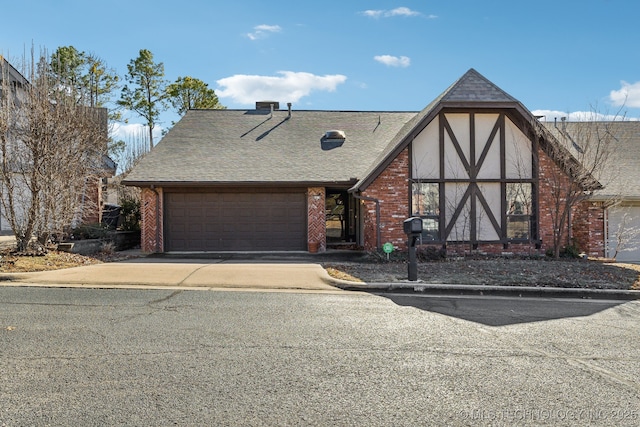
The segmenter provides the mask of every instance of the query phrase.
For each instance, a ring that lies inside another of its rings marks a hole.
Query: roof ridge
[[[448,88],[443,93],[440,97],[442,102],[458,101],[502,102],[518,102],[515,98],[496,85],[472,67],[469,70]]]

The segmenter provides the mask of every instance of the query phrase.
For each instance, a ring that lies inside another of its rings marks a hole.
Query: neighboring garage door
[[[608,209],[607,214],[608,222],[607,257],[613,257],[616,250],[618,233],[622,233],[622,246],[615,259],[620,262],[640,262],[640,235],[637,234],[640,229],[640,207],[634,206],[632,207],[615,207]]]
[[[165,192],[164,209],[165,251],[273,251],[306,250],[307,220],[306,198],[305,193],[285,192],[190,192],[179,193]]]

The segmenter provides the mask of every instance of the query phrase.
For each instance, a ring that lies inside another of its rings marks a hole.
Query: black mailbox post
[[[417,267],[416,244],[423,230],[421,218],[415,217],[404,220],[403,225],[404,231],[408,238],[408,251],[409,255],[408,270],[408,281],[417,281]]]

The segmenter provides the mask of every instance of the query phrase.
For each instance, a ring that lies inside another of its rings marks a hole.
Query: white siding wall
[[[444,146],[445,154],[445,179],[464,179],[469,177],[459,156],[456,150],[452,140],[448,133],[445,130],[445,142]],[[446,117],[454,133],[456,139],[461,148],[465,158],[468,160],[470,157],[470,141],[469,118],[469,114],[446,114]]]
[[[494,217],[499,222],[501,218],[500,206],[502,206],[501,199],[501,191],[500,184],[496,183],[486,183],[479,185],[479,187],[483,196],[487,202]],[[479,240],[498,240],[500,237],[491,222],[488,215],[484,212],[484,208],[481,203],[477,203],[477,208],[478,212],[477,217],[477,231]]]
[[[607,230],[607,240],[606,257],[613,257],[615,253],[617,245],[617,236],[620,232],[627,236],[621,252],[619,252],[616,258],[618,262],[640,262],[640,235],[634,230],[640,230],[640,206],[617,206],[607,209],[607,216],[608,223]],[[625,245],[627,249],[623,249]]]
[[[505,133],[505,157],[506,177],[513,179],[527,179],[532,178],[532,154],[531,141],[507,118],[505,125],[506,130]]]
[[[439,179],[440,158],[439,139],[439,119],[436,117],[414,140],[412,146],[412,175],[414,178],[427,179]]]

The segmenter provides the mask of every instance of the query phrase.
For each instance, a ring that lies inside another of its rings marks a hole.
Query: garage
[[[618,206],[607,209],[607,257],[614,257],[618,245],[620,242],[620,250],[615,258],[619,262],[640,262],[640,206]]]
[[[164,204],[165,251],[283,251],[306,250],[307,220],[306,197],[304,192],[228,190],[226,191],[195,191],[165,192]]]

